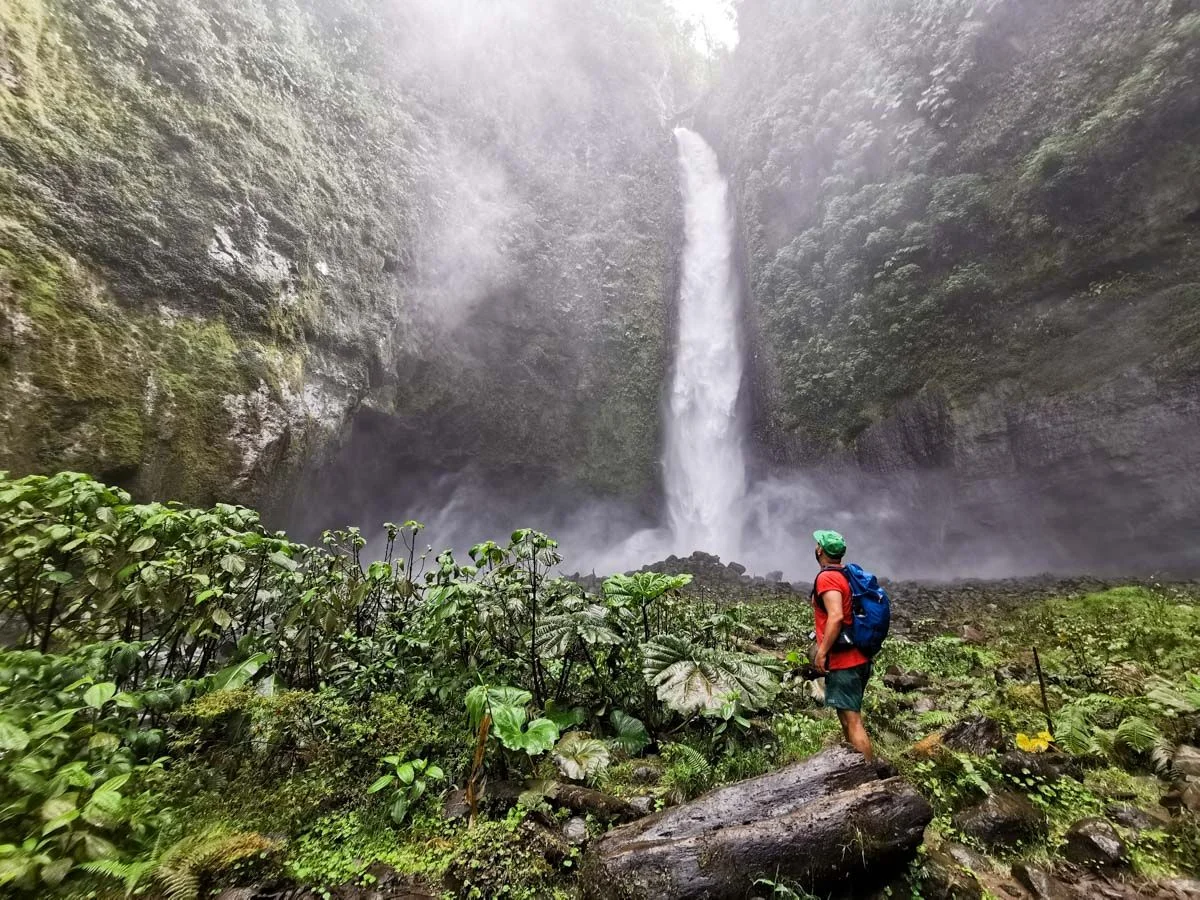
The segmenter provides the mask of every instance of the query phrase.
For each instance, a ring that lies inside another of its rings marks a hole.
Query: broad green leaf
[[[561,709],[551,700],[546,706],[544,717],[550,719],[562,731],[574,726],[581,724],[587,719],[587,711],[581,707],[577,707],[566,709]]]
[[[277,565],[289,571],[298,571],[299,565],[296,561],[279,551],[277,551],[269,555],[270,560]]]
[[[387,774],[376,780],[368,789],[367,793],[372,794],[378,792],[391,784],[395,780],[395,776],[391,774]]]
[[[672,635],[661,635],[643,646],[643,673],[647,683],[655,687],[658,698],[674,710],[685,715],[696,712],[711,713],[719,711],[731,695],[735,696],[745,709],[760,709],[769,704],[779,690],[779,682],[770,670],[757,660],[746,655],[695,645],[685,639]]]
[[[153,537],[149,535],[141,535],[134,540],[128,548],[130,553],[140,553],[152,548],[157,544],[157,540]]]
[[[236,576],[242,574],[246,567],[245,561],[242,557],[235,554],[227,554],[221,558],[219,565],[223,570],[232,575]]]
[[[642,721],[620,710],[613,710],[610,716],[610,721],[615,731],[612,741],[622,751],[631,756],[640,752],[652,741]]]
[[[11,751],[20,751],[25,749],[30,741],[30,736],[21,728],[6,720],[0,720],[0,750]]]
[[[397,824],[401,824],[407,816],[409,805],[407,798],[402,794],[397,794],[390,810],[390,815],[393,821]]]
[[[84,702],[90,707],[96,709],[100,709],[110,700],[114,697],[117,691],[116,685],[111,682],[106,682],[94,685],[84,694]]]
[[[236,690],[246,685],[270,658],[271,654],[267,653],[260,653],[218,672],[213,678],[213,689],[218,691],[223,690]]]
[[[426,770],[425,777],[435,781],[445,779],[445,772],[437,765],[432,765]]]
[[[32,730],[29,735],[30,739],[35,741],[61,731],[69,725],[75,714],[84,707],[78,707],[61,711],[39,722]]]
[[[592,738],[585,732],[571,732],[563,737],[554,748],[552,755],[562,774],[570,779],[580,781],[594,777],[607,768],[611,760],[610,752],[603,742]]]
[[[47,799],[42,805],[39,812],[43,821],[48,822],[59,818],[77,808],[78,795],[74,793],[66,793]]]
[[[399,781],[406,785],[412,784],[415,777],[414,765],[409,761],[397,768],[396,775]]]
[[[228,612],[222,608],[218,607],[214,607],[211,613],[211,619],[220,629],[227,629],[232,623],[232,618]]]
[[[108,779],[96,789],[96,794],[116,792],[120,790],[129,780],[131,776],[129,773],[119,774]]]

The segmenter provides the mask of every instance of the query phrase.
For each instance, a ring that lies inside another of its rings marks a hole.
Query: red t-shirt
[[[842,596],[843,618],[843,626],[849,625],[852,620],[852,596],[848,580],[841,570],[828,569],[819,573],[816,580],[813,601],[817,640],[818,647],[824,636],[828,615],[821,598],[825,592],[836,591]],[[839,649],[836,643],[826,663],[829,670],[838,670],[852,668],[869,662],[869,658],[856,648],[852,647]]]

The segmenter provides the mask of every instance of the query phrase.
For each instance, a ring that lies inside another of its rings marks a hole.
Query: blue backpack
[[[845,639],[867,657],[874,657],[880,650],[889,632],[891,615],[891,605],[889,595],[879,584],[875,575],[867,572],[856,564],[849,564],[841,568],[828,567],[843,573],[849,582],[852,598],[852,622],[839,636],[838,643]]]

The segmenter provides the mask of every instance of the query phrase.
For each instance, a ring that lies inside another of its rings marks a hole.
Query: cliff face
[[[1194,520],[1200,420],[1196,415],[1200,363],[1200,5],[1186,0],[1145,3],[1126,0],[846,3],[746,0],[740,9],[741,44],[704,116],[736,183],[756,331],[758,437],[770,465],[784,469],[832,460],[878,472],[938,470],[953,475],[942,509],[1018,510],[1022,504],[1045,505],[1057,535],[1102,515],[1111,525],[1102,546],[1116,546],[1142,522]]]
[[[405,436],[403,462],[434,464],[448,448],[485,466],[526,467],[607,491],[640,491],[653,481],[677,198],[667,113],[685,79],[669,18],[656,4],[593,3],[585,16],[549,7],[535,18],[518,2],[456,29],[452,3],[378,5],[360,0],[254,0],[230,5],[181,0],[0,0],[0,364],[9,388],[0,394],[0,466],[16,471],[82,468],[147,495],[273,504],[290,491],[289,476],[328,461],[360,409],[373,409]]]

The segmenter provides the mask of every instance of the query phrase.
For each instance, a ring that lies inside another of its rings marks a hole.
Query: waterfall
[[[747,482],[744,448],[744,427],[739,414],[739,397],[744,367],[740,314],[741,306],[733,262],[733,219],[727,182],[721,173],[715,152],[697,133],[679,127],[676,131],[685,205],[685,240],[678,314],[676,354],[667,407],[664,477],[672,545],[683,554],[698,549],[722,555],[727,560],[741,550]]]

